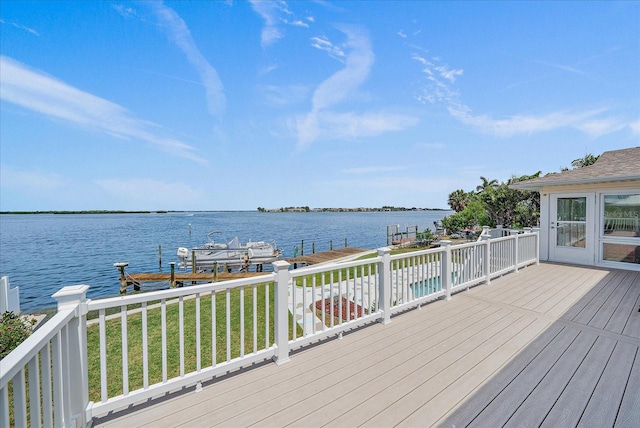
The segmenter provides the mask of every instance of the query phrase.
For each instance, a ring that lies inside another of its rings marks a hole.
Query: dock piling
[[[174,288],[175,286],[175,262],[171,262],[170,265],[170,288]]]

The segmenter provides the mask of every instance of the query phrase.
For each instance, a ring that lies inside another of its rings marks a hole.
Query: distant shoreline
[[[156,214],[179,213],[199,213],[222,212],[251,212],[257,210],[217,210],[207,211],[203,210],[197,211],[171,210],[137,210],[133,211],[119,210],[45,210],[41,211],[0,211],[0,215],[27,215],[48,214],[67,215],[71,214],[75,215],[90,214]],[[393,207],[371,208],[319,208],[307,209],[295,207],[286,207],[288,208],[269,209],[259,208],[256,212],[269,213],[281,213],[285,212],[289,213],[294,212],[298,213],[313,212],[378,212],[401,211],[450,211],[450,209],[436,208],[413,208]]]

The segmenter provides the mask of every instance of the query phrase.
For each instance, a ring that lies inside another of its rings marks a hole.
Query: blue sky
[[[369,207],[392,206],[447,208],[447,195],[458,188],[473,190],[483,176],[500,180],[537,171],[556,172],[584,154],[640,146],[640,2],[501,2],[303,1],[32,2],[3,0],[0,4],[0,210],[246,210],[292,206],[329,207]]]

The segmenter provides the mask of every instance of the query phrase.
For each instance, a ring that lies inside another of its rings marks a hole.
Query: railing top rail
[[[249,285],[273,282],[275,281],[275,273],[267,273],[263,275],[220,282],[203,284],[177,288],[166,290],[162,290],[133,295],[94,300],[90,300],[88,304],[88,310],[96,310],[103,309],[125,305],[136,304],[151,301],[172,299],[196,294],[242,287]]]
[[[433,254],[445,251],[443,247],[436,247],[438,248],[433,248],[406,253],[397,254],[391,255],[391,260],[396,260],[408,257],[409,256],[417,256],[429,254]]]
[[[294,278],[339,269],[343,269],[380,262],[381,258],[378,256],[370,258],[345,262],[334,262],[305,267],[297,269],[291,270],[291,277]]]
[[[485,245],[485,241],[475,241],[467,243],[452,245],[451,248],[452,251],[474,247],[481,245]]]
[[[16,348],[5,357],[0,365],[0,388],[4,388],[7,384],[24,366],[29,361],[75,316],[76,308],[70,308],[65,310],[61,310],[52,317]]]

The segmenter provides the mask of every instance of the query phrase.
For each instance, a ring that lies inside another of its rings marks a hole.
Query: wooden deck
[[[449,301],[439,301],[394,317],[389,325],[375,324],[344,335],[343,339],[301,349],[293,354],[290,362],[281,366],[267,363],[214,380],[197,393],[190,389],[96,420],[94,426],[159,427],[325,426],[347,427],[434,426],[460,427],[535,426],[563,427],[582,426],[605,427],[640,427],[640,272],[609,270],[554,264],[540,264],[457,294]]]

